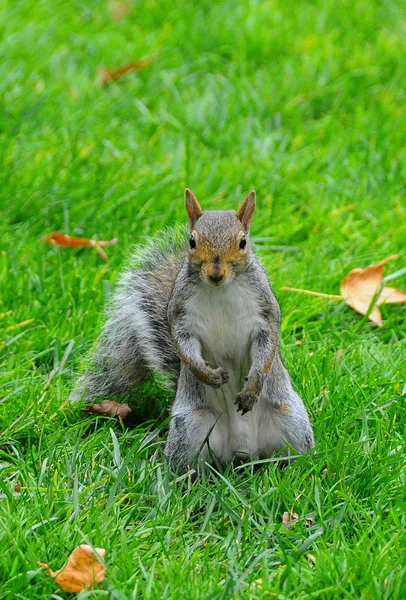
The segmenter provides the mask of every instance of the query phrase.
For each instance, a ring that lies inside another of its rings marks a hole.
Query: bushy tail
[[[188,235],[185,227],[161,231],[154,239],[137,249],[131,259],[129,267],[121,276],[104,324],[94,350],[85,364],[85,370],[70,396],[73,401],[85,398],[88,402],[98,398],[108,398],[118,395],[126,395],[138,384],[154,376],[158,377],[163,384],[169,381],[179,372],[179,360],[175,351],[167,319],[167,308],[176,278],[185,259]]]

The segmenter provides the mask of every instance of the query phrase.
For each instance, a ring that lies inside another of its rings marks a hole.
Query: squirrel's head
[[[190,190],[186,188],[185,195],[187,212],[189,219],[190,232],[189,247],[189,257],[191,268],[196,272],[200,272],[202,279],[212,285],[218,286],[232,280],[236,275],[244,270],[249,252],[250,245],[249,240],[249,232],[250,222],[255,206],[255,192],[251,191],[244,200],[237,211],[207,211],[203,212],[196,198]]]

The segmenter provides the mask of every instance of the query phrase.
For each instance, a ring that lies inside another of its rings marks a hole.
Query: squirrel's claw
[[[234,404],[237,405],[237,412],[240,412],[243,417],[247,412],[251,411],[254,405],[258,398],[251,392],[244,389],[237,395],[236,400]]]
[[[252,409],[244,408],[240,407],[242,406],[238,406],[237,411],[237,412],[241,412],[242,417]],[[238,399],[237,399],[234,404],[237,405],[239,404]]]

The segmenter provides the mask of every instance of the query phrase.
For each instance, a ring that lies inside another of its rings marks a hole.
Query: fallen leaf
[[[83,412],[98,414],[109,416],[116,416],[124,420],[132,411],[127,403],[122,404],[109,400],[105,400],[99,404],[91,404],[82,409]]]
[[[285,511],[283,514],[282,523],[285,525],[289,523],[291,519],[290,514],[289,512]]]
[[[375,265],[370,265],[364,269],[358,268],[352,270],[342,281],[340,287],[340,291],[347,305],[351,307],[359,313],[363,315],[367,314],[372,301],[377,295],[375,305],[368,316],[368,319],[382,327],[382,317],[378,306],[385,303],[406,303],[406,293],[391,287],[382,287],[383,271],[384,265],[390,261],[397,259],[400,255],[393,255],[379,262]]]
[[[90,246],[96,249],[97,253],[100,255],[103,260],[107,260],[107,255],[103,249],[103,247],[113,245],[117,243],[118,239],[116,238],[109,240],[98,240],[83,238],[72,237],[68,235],[55,232],[46,237],[45,240],[48,243],[53,244],[58,246],[71,247],[79,247]]]
[[[104,66],[99,67],[97,72],[96,85],[101,86],[105,85],[111,81],[117,80],[126,74],[131,71],[138,71],[143,69],[148,66],[152,63],[153,59],[152,57],[146,59],[134,62],[129,63],[120,67],[116,69],[112,70]]]
[[[352,270],[342,281],[340,285],[341,295],[328,294],[304,289],[282,286],[279,291],[288,291],[300,293],[333,300],[344,300],[346,304],[362,315],[366,315],[373,301],[374,305],[368,317],[368,319],[382,327],[382,317],[378,306],[384,304],[406,303],[406,293],[392,287],[382,287],[383,273],[383,267],[390,261],[397,259],[401,255],[393,255],[373,265],[370,265],[364,269],[358,268]]]
[[[286,526],[290,523],[292,519],[296,521],[299,517],[297,513],[293,513],[292,516],[289,512],[285,511],[283,514],[282,520],[282,524],[285,526]]]
[[[306,516],[305,521],[306,528],[307,527],[311,527],[315,522],[315,518],[312,516]]]
[[[78,593],[85,589],[89,590],[93,588],[95,582],[99,583],[105,579],[105,568],[94,553],[92,547],[83,543],[71,553],[65,566],[61,569],[55,572],[51,570],[47,564],[38,561],[38,564],[46,569],[47,574],[55,579],[56,584],[60,586],[66,592]],[[99,548],[94,549],[104,561],[106,549]]]

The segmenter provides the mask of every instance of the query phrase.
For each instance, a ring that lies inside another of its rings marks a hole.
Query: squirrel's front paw
[[[209,379],[207,383],[213,387],[218,388],[229,381],[229,376],[226,370],[221,367],[216,368],[218,369],[211,369]]]
[[[252,410],[253,407],[258,398],[254,393],[244,388],[237,396],[235,403],[237,406],[237,412],[241,411],[242,415],[243,415]]]

